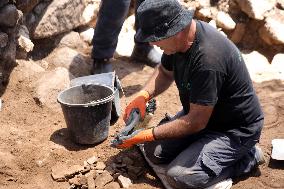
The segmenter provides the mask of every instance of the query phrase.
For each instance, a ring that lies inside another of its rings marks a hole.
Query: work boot
[[[113,71],[112,66],[112,64],[111,64],[109,59],[94,59],[93,65],[92,74],[98,74],[111,72]]]
[[[257,166],[261,165],[265,163],[265,159],[264,154],[259,146],[255,145],[253,148],[255,159],[257,163]]]
[[[162,54],[155,49],[151,44],[150,46],[147,42],[147,44],[135,44],[135,46],[132,53],[131,58],[133,60],[138,62],[142,62],[152,67],[156,67],[160,62],[161,64],[161,58]]]

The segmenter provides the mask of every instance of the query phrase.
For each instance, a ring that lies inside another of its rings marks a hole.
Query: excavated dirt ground
[[[29,86],[31,81],[16,82],[21,73],[11,72],[10,81],[1,99],[3,100],[3,107],[0,113],[0,168],[0,188],[11,189],[19,188],[28,189],[36,188],[65,189],[69,187],[68,182],[57,182],[53,181],[50,175],[52,166],[59,162],[64,162],[70,164],[79,164],[83,165],[83,161],[94,155],[98,156],[100,160],[110,165],[113,159],[118,156],[122,156],[138,149],[133,149],[121,151],[110,147],[110,142],[113,138],[114,134],[124,125],[122,119],[119,119],[117,123],[110,127],[110,132],[107,140],[96,146],[82,146],[74,144],[69,138],[62,112],[56,112],[50,109],[38,106],[33,99],[32,90]],[[258,188],[284,188],[284,162],[277,162],[270,159],[271,151],[271,140],[275,138],[284,138],[284,83],[276,80],[272,80],[262,83],[255,83],[255,87],[260,99],[262,107],[265,113],[265,124],[260,141],[260,145],[265,153],[267,163],[261,166],[250,175],[234,181],[233,188],[251,189]],[[117,74],[121,80],[126,95],[121,100],[122,109],[129,102],[133,94],[139,90],[150,75],[153,70],[152,68],[135,63],[131,63],[124,59],[118,63],[114,64]],[[178,93],[173,85],[168,91],[157,98],[158,102],[158,109],[150,124],[156,124],[166,112],[173,114],[180,109],[180,104],[178,100]],[[143,175],[138,178],[130,188],[137,189],[142,189],[163,188],[162,184],[152,171],[144,162],[146,168]]]

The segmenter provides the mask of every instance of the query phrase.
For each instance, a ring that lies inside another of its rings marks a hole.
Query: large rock
[[[81,25],[85,24],[85,22],[82,16],[85,6],[85,1],[83,0],[62,0],[58,1],[52,1],[50,5],[47,8],[41,19],[36,27],[34,32],[33,35],[34,38],[45,38],[65,32],[70,31],[75,28]]]
[[[26,13],[32,11],[32,9],[41,1],[39,0],[17,0],[16,2],[17,8],[21,10],[22,12]]]
[[[35,76],[44,72],[46,70],[34,62],[30,60],[30,61],[21,60],[17,60],[17,62],[18,66],[14,69],[16,73],[17,73],[15,78],[13,79],[16,80],[18,82],[22,82],[28,79],[32,79],[34,75]]]
[[[84,51],[84,49],[87,49],[87,45],[86,44],[82,39],[79,34],[79,33],[72,31],[71,32],[64,36],[60,41],[58,45],[58,46],[62,46],[63,48],[63,46],[78,50]]]
[[[258,52],[256,51],[254,51],[247,54],[243,54],[243,57],[245,61],[247,67],[249,71],[252,75],[256,74],[260,74],[266,70],[270,65],[266,57]]]
[[[71,78],[72,79],[74,79],[74,77],[67,69],[62,67],[59,67],[54,70],[43,73],[41,77],[39,79],[35,84],[35,91],[34,98],[37,104],[41,106],[45,106],[44,105],[48,107],[54,111],[60,112],[61,111],[59,105],[56,100],[59,92],[69,87]]]
[[[242,11],[244,12],[250,17],[257,20],[262,20],[264,19],[264,15],[267,11],[271,10],[274,6],[274,5],[271,1],[267,0],[236,0],[238,3]]]
[[[196,16],[200,19],[205,20],[212,19],[213,17],[212,13],[211,8],[207,7],[206,8],[202,8],[196,11]]]
[[[16,25],[17,21],[19,18],[19,14],[16,7],[14,5],[10,4],[9,4],[1,8],[0,9],[0,26],[5,26],[12,27]]]
[[[49,64],[54,66],[55,67],[64,67],[68,69],[75,77],[86,76],[84,75],[89,75],[91,70],[91,64],[87,63],[88,59],[83,55],[76,51],[68,47],[63,47],[55,49],[45,60],[49,63]]]
[[[260,36],[267,44],[272,45],[274,44],[279,45],[284,44],[284,15],[277,15],[270,17],[266,18],[265,23],[265,25],[260,28],[259,33]]]
[[[226,30],[231,30],[235,29],[236,25],[236,24],[229,14],[228,14],[224,12],[220,11],[221,12],[218,12],[216,21],[217,25],[218,26]]]
[[[254,82],[262,82],[274,79],[283,79],[283,74],[279,73],[277,70],[273,69],[271,65],[269,63],[266,57],[256,51],[254,51],[248,54],[243,54],[243,56],[246,62],[247,67],[251,77]]]

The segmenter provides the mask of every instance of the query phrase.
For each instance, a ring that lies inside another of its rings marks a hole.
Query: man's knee
[[[191,171],[190,169],[181,167],[180,166],[176,166],[169,169],[168,169],[166,174],[168,182],[174,187],[181,188],[191,188],[195,189],[208,187],[208,183],[209,183],[211,179],[207,173],[200,171]]]

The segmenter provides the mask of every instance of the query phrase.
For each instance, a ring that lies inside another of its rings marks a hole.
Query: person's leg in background
[[[95,29],[93,38],[93,42],[92,57],[94,61],[93,68],[93,74],[97,74],[101,73],[110,72],[112,71],[112,67],[109,61],[112,58],[116,48],[117,47],[118,37],[125,19],[128,13],[131,0],[102,0],[101,3],[98,17]]]
[[[145,43],[137,41],[134,38],[135,42],[135,46],[134,48],[131,56],[132,60],[142,62],[147,64],[150,66],[154,67],[160,63],[162,54],[156,50],[153,46],[148,43]],[[139,27],[139,20],[137,20],[137,9],[139,6],[144,0],[136,0],[135,11],[135,31],[136,29],[136,32]]]
[[[97,21],[93,38],[93,44],[92,57],[94,61],[93,68],[93,74],[103,73],[112,71],[112,67],[109,61],[113,56],[114,53],[117,46],[118,38],[120,32],[123,24],[128,13],[131,0],[102,0]],[[132,60],[142,62],[154,67],[161,62],[161,54],[156,50],[148,43],[141,43],[135,40],[135,46],[131,56]],[[144,0],[136,0],[135,16],[137,8]],[[135,25],[136,30],[139,26],[137,19],[136,18]]]

